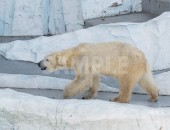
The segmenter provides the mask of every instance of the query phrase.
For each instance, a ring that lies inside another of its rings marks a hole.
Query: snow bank
[[[65,86],[69,84],[72,81],[68,79],[56,78],[47,76],[31,75],[13,74],[0,74],[0,87],[17,88],[28,88],[45,89],[55,89],[64,90]],[[118,92],[118,90],[117,88],[113,88],[106,85],[102,83],[101,82],[99,91],[117,92]]]
[[[115,129],[120,130],[166,130],[170,129],[170,108],[153,108],[145,106],[115,103],[97,100],[56,100],[50,99],[43,97],[34,96],[27,94],[16,92],[12,90],[8,89],[3,89],[5,90],[0,90],[0,129],[3,130],[15,129],[16,130],[35,130],[39,129],[44,130],[61,130],[65,129],[74,130],[76,129],[80,130],[105,130],[103,129],[111,130]]]
[[[159,74],[155,76],[155,80],[160,89],[160,94],[165,95],[170,95],[170,70],[169,72],[165,72],[161,74]]]
[[[86,29],[79,30],[74,32],[64,34],[50,37],[40,37],[32,40],[24,41],[16,41],[6,44],[0,44],[0,53],[8,59],[17,60],[29,61],[34,62],[38,62],[44,58],[44,56],[52,52],[58,51],[75,46],[82,42],[94,43],[99,42],[115,41],[115,40],[127,42],[133,44],[137,47],[144,52],[150,64],[153,68],[153,70],[158,70],[163,69],[170,68],[170,39],[169,40],[170,32],[170,12],[167,12],[154,19],[144,23],[121,23],[104,25],[100,25]]]
[[[68,79],[56,78],[47,76],[31,75],[12,74],[0,74],[0,87],[17,88],[28,88],[47,89],[56,89],[63,90],[65,87],[67,85],[72,81]],[[159,74],[154,76],[154,77],[159,89],[159,94],[162,95],[170,95],[170,83],[169,79],[170,75],[170,72],[164,72],[166,73]],[[112,85],[115,87],[111,87],[103,83],[100,83],[100,87],[99,91],[114,92],[119,92],[118,86],[116,84]],[[136,85],[134,90],[133,91],[134,93],[145,94],[147,93],[138,85]]]

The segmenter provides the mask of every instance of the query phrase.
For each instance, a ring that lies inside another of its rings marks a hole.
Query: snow
[[[77,100],[73,99],[67,100],[59,100],[49,99],[44,97],[34,96],[18,92],[9,89],[0,90],[0,129],[3,130],[15,129],[20,130],[30,130],[30,129],[34,130],[38,129],[45,130],[60,130],[64,129],[75,130],[75,129],[82,130],[99,130],[110,129],[125,130],[123,129],[130,130],[162,130],[160,129],[168,130],[170,127],[170,108],[155,108],[144,106],[127,104],[123,104],[104,101],[98,100]]]
[[[116,41],[114,40],[121,41],[133,44],[145,53],[147,59],[150,65],[152,66],[153,70],[160,70],[170,68],[170,58],[169,60],[170,54],[169,52],[170,48],[170,38],[169,40],[170,32],[170,12],[166,12],[156,18],[144,23],[118,23],[114,24],[100,25],[86,29],[82,29],[77,31],[54,36],[50,37],[40,37],[32,40],[22,41],[16,41],[6,44],[0,44],[0,52],[5,58],[13,60],[19,60],[35,62],[36,63],[43,59],[47,55],[53,52],[58,51],[75,46],[83,42],[94,43],[99,42]]]
[[[106,1],[100,0],[70,0],[72,1],[66,0],[22,0],[22,2],[19,0],[0,0],[0,36],[22,36],[27,35],[51,35],[60,34],[84,28],[84,20],[90,18],[94,18],[104,16],[112,16],[124,14],[131,12],[138,12],[142,11],[141,0],[135,0],[135,2],[130,0],[122,1],[124,0],[104,0]],[[114,3],[118,3],[116,7],[111,7]],[[89,7],[90,4],[90,9]]]
[[[170,89],[169,91],[170,87],[170,71],[168,72],[164,72],[166,73],[159,74],[155,76],[155,80],[160,89],[161,90],[159,90],[162,95],[170,95]]]
[[[27,88],[46,89],[53,89],[64,90],[65,86],[69,84],[72,81],[69,79],[57,78],[53,77],[36,75],[31,75],[13,74],[0,74],[0,87],[5,88],[3,87],[10,88]],[[155,80],[159,90],[159,95],[170,95],[170,80],[169,82],[170,74],[170,70],[169,72],[165,72],[160,74],[154,75]],[[112,92],[119,92],[119,87],[117,84],[113,84],[114,87],[109,86],[104,83],[101,82],[100,85],[99,91]],[[146,92],[138,85],[136,85],[133,91],[135,93],[142,94],[146,94]]]
[[[0,72],[0,87],[17,88],[25,88],[48,89],[53,89],[64,90],[65,86],[69,84],[72,81],[68,79],[57,78],[46,76],[35,75],[31,75],[13,74],[1,74]],[[118,89],[110,87],[102,83],[101,82],[99,91],[117,92],[118,92]]]
[[[170,79],[169,81],[170,77],[170,71],[166,72],[165,72],[158,74],[154,75],[154,79],[159,90],[159,95],[170,95]],[[136,85],[135,88],[137,88],[133,91],[136,93],[145,94],[145,91],[138,86],[140,85]]]

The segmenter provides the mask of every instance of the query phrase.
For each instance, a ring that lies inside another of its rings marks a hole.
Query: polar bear
[[[116,102],[125,103],[129,102],[133,88],[136,83],[139,83],[140,85],[150,96],[151,101],[157,101],[158,97],[158,90],[152,75],[151,70],[145,57],[142,51],[130,44],[114,41],[115,42],[99,43],[95,43],[91,44],[87,43],[83,43],[75,47],[58,52],[49,55],[43,60],[38,63],[39,67],[43,70],[48,69],[46,70],[53,71],[63,69],[73,69],[75,72],[75,79],[65,88],[64,93],[64,98],[70,98],[82,92],[89,88],[89,92],[87,96],[83,97],[83,99],[89,99],[93,98],[96,94],[98,89],[100,80],[100,76],[103,75],[113,77],[117,79],[119,83],[120,89],[118,97],[110,100]]]

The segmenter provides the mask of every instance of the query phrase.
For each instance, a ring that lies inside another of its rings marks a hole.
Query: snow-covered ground
[[[94,43],[99,42],[116,41],[114,40],[122,41],[133,44],[137,47],[144,52],[150,64],[154,70],[159,70],[163,69],[170,68],[170,52],[169,54],[170,48],[170,38],[169,40],[170,32],[170,12],[167,12],[156,18],[147,22],[143,23],[121,23],[104,25],[100,25],[86,29],[82,29],[74,32],[68,33],[63,34],[50,37],[40,37],[32,40],[24,41],[16,41],[6,44],[0,44],[0,53],[8,59],[17,60],[29,61],[37,63],[44,58],[44,56],[52,52],[59,51],[63,49],[72,47],[77,45],[83,42]]]
[[[159,74],[155,76],[155,80],[159,88],[159,91],[160,95],[170,95],[170,71],[168,72],[164,72],[166,73]]]
[[[64,90],[65,86],[69,84],[72,81],[68,79],[66,79],[58,78],[46,76],[33,75],[29,75],[13,74],[0,74],[0,87],[17,88],[29,88],[46,89],[53,89]],[[110,87],[102,83],[101,82],[99,91],[117,92],[118,92],[118,89],[116,88]]]
[[[53,89],[64,90],[65,86],[71,82],[71,80],[67,79],[51,77],[47,76],[34,75],[30,75],[12,74],[0,74],[0,87],[17,88],[28,88],[47,89]],[[159,89],[159,95],[170,95],[170,82],[169,80],[170,76],[170,72],[164,72],[164,73],[156,75],[154,77]],[[101,82],[99,91],[114,92],[118,92],[119,90],[117,84],[112,85],[115,87],[111,87]],[[138,85],[135,86],[136,89],[133,90],[134,93],[145,94],[147,93]]]
[[[27,94],[16,92],[12,90],[8,89],[3,89],[5,90],[0,90],[0,130],[38,130],[36,129],[44,130],[65,130],[63,129],[70,130],[105,130],[103,129],[112,130],[169,130],[170,126],[170,108],[154,108],[145,106],[115,103],[97,100],[56,100],[50,99],[43,97],[34,96]]]

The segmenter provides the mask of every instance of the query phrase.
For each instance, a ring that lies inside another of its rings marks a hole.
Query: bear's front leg
[[[72,82],[73,83],[71,83],[65,87],[64,92],[64,99],[68,99],[75,95],[74,89],[76,88],[74,87],[79,87],[77,85],[79,81],[79,78],[75,78]]]
[[[86,87],[88,87],[91,83],[92,85],[92,78],[90,76],[86,75],[87,76],[80,76],[82,77],[78,76],[74,79],[72,83],[67,86],[64,91],[64,98],[67,99],[72,97],[78,94],[83,92],[84,90],[85,92]]]
[[[93,84],[94,85],[90,86],[88,95],[81,98],[84,99],[90,99],[94,97],[97,93],[100,82],[100,77],[98,76],[94,76],[93,79]]]

